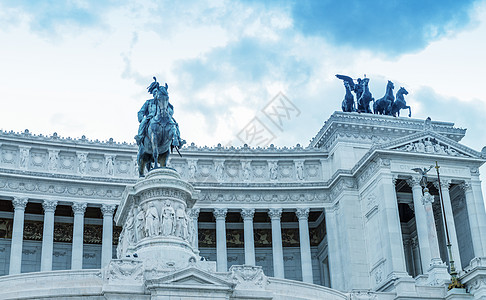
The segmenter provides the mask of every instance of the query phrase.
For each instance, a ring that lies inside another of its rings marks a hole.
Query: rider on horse
[[[153,99],[146,100],[144,104],[138,113],[138,120],[140,123],[138,131],[138,134],[134,137],[138,145],[140,146],[144,138],[147,134],[147,128],[150,120],[154,117],[157,112],[157,106],[156,102],[157,102],[159,88],[159,84],[154,76],[154,80],[149,87],[147,87],[149,93],[153,95]]]

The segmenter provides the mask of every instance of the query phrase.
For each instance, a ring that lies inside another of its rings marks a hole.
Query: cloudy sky
[[[486,61],[486,1],[424,0],[394,1],[208,1],[56,1],[18,1],[0,1],[0,129],[22,131],[27,128],[33,133],[51,134],[105,140],[112,137],[117,141],[132,142],[138,126],[136,113],[148,96],[146,89],[155,75],[160,82],[167,82],[183,138],[198,145],[239,144],[238,134],[256,118],[275,136],[273,143],[280,146],[307,145],[333,111],[339,110],[344,93],[342,82],[334,77],[335,73],[346,74],[356,78],[365,75],[370,78],[370,88],[375,98],[383,96],[387,80],[392,80],[396,87],[403,86],[411,93],[405,98],[412,109],[412,117],[455,122],[458,127],[468,128],[465,144],[479,151],[486,143],[484,136]],[[262,111],[281,92],[301,113],[287,121],[281,129],[266,119]]]

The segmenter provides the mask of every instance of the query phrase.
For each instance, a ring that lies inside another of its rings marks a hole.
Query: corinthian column
[[[113,244],[112,240],[113,238],[113,215],[116,205],[112,205],[102,204],[101,211],[103,215],[103,223],[102,246],[102,250],[101,267],[105,266],[109,263],[112,258],[112,254]]]
[[[274,277],[279,278],[284,278],[284,271],[283,248],[282,241],[281,224],[281,220],[282,208],[275,208],[277,209],[272,208],[273,209],[269,209],[268,214],[271,220],[272,232],[272,243],[273,261]]]
[[[428,280],[429,283],[440,282],[445,282],[451,278],[447,271],[447,266],[441,261],[437,235],[432,204],[434,201],[434,197],[429,193],[427,188],[424,189],[423,204],[425,208],[428,228],[428,232],[429,242],[431,253],[431,262],[430,267],[428,270],[429,275]]]
[[[469,222],[474,253],[474,257],[479,257],[483,256],[483,247],[481,242],[482,238],[480,230],[480,224],[478,220],[478,210],[475,201],[473,193],[472,186],[470,182],[465,183],[460,186],[464,189],[467,209],[468,218]]]
[[[313,283],[312,261],[311,256],[310,242],[308,222],[309,208],[297,208],[296,212],[299,222],[300,249],[301,255],[301,260],[302,274],[303,282]]]
[[[253,220],[255,209],[242,209],[241,214],[244,224],[244,240],[245,260],[245,264],[255,266],[255,256],[254,241],[253,224]]]
[[[450,180],[442,180],[441,182],[442,198],[444,206],[445,222],[443,222],[444,228],[446,223],[449,235],[454,263],[455,266],[458,271],[462,269],[461,259],[460,256],[457,237],[455,225],[450,196],[449,190],[450,184]],[[434,182],[435,187],[439,190],[439,186],[438,182]],[[444,233],[446,232],[444,229]]]
[[[57,205],[57,201],[44,200],[43,204],[44,212],[44,217],[43,232],[42,243],[41,266],[41,271],[52,271],[53,242],[54,224],[54,213]]]
[[[84,214],[88,203],[73,203],[72,207],[74,215],[73,238],[72,247],[72,256],[71,269],[75,270],[76,269],[82,269],[83,255],[83,244],[84,222]]]
[[[13,225],[11,246],[10,259],[9,274],[19,274],[21,271],[22,249],[23,238],[24,220],[24,216],[25,208],[28,202],[28,198],[21,198],[15,197],[12,201],[14,208],[14,216]]]
[[[421,263],[423,269],[422,273],[426,272],[431,262],[430,248],[429,243],[427,223],[426,214],[424,207],[422,203],[422,196],[423,198],[422,188],[420,184],[421,177],[417,176],[413,176],[411,180],[407,180],[408,185],[412,188],[412,192],[414,209],[415,218],[419,248]]]
[[[226,233],[225,220],[227,212],[227,209],[216,208],[218,209],[214,209],[213,214],[216,220],[216,233],[217,255],[217,272],[227,272],[227,256]]]

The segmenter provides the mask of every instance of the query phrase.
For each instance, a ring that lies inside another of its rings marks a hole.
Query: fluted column
[[[57,201],[48,200],[44,200],[43,204],[44,212],[44,217],[43,232],[42,243],[41,266],[41,271],[48,271],[52,270],[53,248],[54,221],[54,215],[57,204]]]
[[[217,255],[217,272],[225,272],[228,270],[227,265],[227,254],[226,235],[226,231],[225,220],[227,212],[227,209],[217,208],[219,209],[214,209],[213,214],[216,220],[216,233]]]
[[[441,182],[442,198],[444,206],[446,223],[442,222],[444,226],[444,234],[445,232],[445,224],[447,224],[447,227],[451,244],[451,248],[455,267],[458,271],[462,269],[462,267],[459,249],[454,218],[451,202],[449,190],[451,180],[442,180]],[[435,187],[439,190],[439,186],[438,182],[434,182]]]
[[[312,262],[310,244],[309,230],[308,223],[309,208],[296,208],[296,214],[298,218],[299,222],[300,249],[301,254],[301,258],[302,276],[303,282],[313,283]]]
[[[71,269],[75,270],[76,269],[82,269],[83,255],[83,244],[84,222],[84,214],[88,203],[73,203],[72,207],[74,215],[73,236],[72,249],[72,254]]]
[[[198,248],[198,219],[200,211],[200,208],[193,208],[189,210],[189,216],[194,225],[195,235],[193,238],[193,248],[194,246],[197,250]]]
[[[279,278],[284,278],[284,271],[283,248],[282,242],[281,223],[281,219],[282,209],[278,208],[274,209],[269,209],[268,214],[271,220],[272,234],[272,243],[273,263],[274,277]]]
[[[23,242],[24,216],[25,208],[28,202],[28,198],[23,198],[15,197],[12,202],[14,209],[14,214],[11,246],[10,259],[9,274],[20,274],[21,270],[22,250]]]
[[[255,209],[242,209],[241,214],[244,224],[244,238],[245,260],[245,264],[254,266],[256,262],[255,261],[254,235],[253,228],[253,220]]]
[[[465,193],[465,197],[467,209],[468,218],[470,227],[471,235],[472,242],[474,251],[474,257],[481,257],[483,254],[483,249],[481,241],[481,237],[478,219],[477,212],[477,208],[475,204],[472,187],[469,181],[461,185]]]
[[[415,220],[418,240],[421,263],[423,269],[422,273],[426,272],[431,261],[430,248],[428,236],[426,213],[424,207],[422,203],[422,196],[423,198],[422,188],[420,184],[421,177],[415,176],[406,181],[412,189],[413,202],[414,208]]]
[[[103,223],[102,246],[102,250],[101,267],[105,266],[109,263],[112,258],[112,254],[113,244],[112,240],[113,238],[113,215],[116,205],[111,205],[103,204],[101,209],[103,216]]]

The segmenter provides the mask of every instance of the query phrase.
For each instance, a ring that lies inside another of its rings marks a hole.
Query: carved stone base
[[[448,268],[446,264],[444,263],[439,259],[432,259],[432,260],[431,264],[428,270],[428,277],[427,284],[433,286],[439,286],[447,284],[449,284],[451,280],[451,276],[448,272]]]

